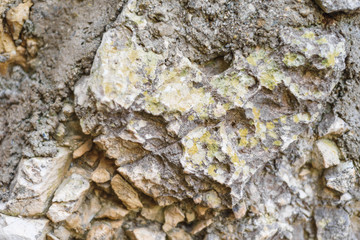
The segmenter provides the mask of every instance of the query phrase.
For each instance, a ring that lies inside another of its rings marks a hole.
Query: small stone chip
[[[132,186],[127,183],[121,176],[117,174],[112,178],[111,182],[111,186],[117,196],[124,204],[128,209],[135,209],[142,208],[143,206],[139,198],[138,193],[134,190]]]
[[[314,148],[312,164],[314,168],[320,169],[327,168],[337,165],[340,163],[339,154],[340,156],[339,150],[335,143],[333,141],[326,139],[321,139],[317,141],[316,142]]]

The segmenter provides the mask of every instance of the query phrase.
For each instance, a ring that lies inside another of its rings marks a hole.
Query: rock
[[[116,170],[115,166],[113,161],[108,159],[104,157],[102,157],[98,166],[92,174],[91,179],[95,182],[99,184],[107,182],[111,180],[111,176],[113,175]]]
[[[111,182],[111,186],[117,196],[124,204],[128,209],[135,209],[142,208],[143,206],[139,198],[138,194],[121,176],[117,174],[112,178]]]
[[[69,149],[65,148],[58,148],[58,152],[56,156],[52,158],[38,158],[24,159],[20,162],[17,175],[13,181],[12,195],[10,200],[6,204],[7,208],[2,212],[14,215],[33,216],[43,214],[48,207],[49,202],[54,192],[61,182],[70,164],[71,158],[71,153]]]
[[[328,168],[339,164],[340,162],[340,158],[339,160],[340,154],[339,149],[333,141],[326,139],[321,139],[317,141],[316,141],[314,146],[313,159],[312,163],[313,167],[319,169]]]
[[[194,234],[195,235],[200,232],[204,229],[209,226],[213,223],[213,220],[211,219],[207,219],[209,220],[201,220],[196,223],[193,228],[191,232],[191,234]]]
[[[332,239],[333,240],[339,240],[348,239],[350,231],[350,219],[348,213],[342,209],[331,208],[325,207],[320,207],[315,210],[314,216],[316,224],[317,230],[317,239],[322,240]]]
[[[54,229],[54,235],[60,240],[69,240],[71,236],[71,232],[68,230],[63,226],[60,226]]]
[[[185,217],[184,213],[182,212],[180,208],[174,205],[167,207],[164,210],[165,222],[162,228],[163,228],[164,231],[167,232],[173,228],[177,226],[178,223],[184,221]]]
[[[233,212],[234,214],[236,219],[240,219],[244,217],[246,215],[247,209],[246,204],[243,200],[241,203],[234,206],[233,208]]]
[[[91,177],[91,181],[92,180],[97,183],[103,183],[107,182],[111,180],[111,174],[104,168],[98,168],[92,173]]]
[[[142,228],[137,228],[130,230],[126,231],[126,235],[131,239],[129,240],[165,240],[166,238],[166,234],[163,232],[157,230],[149,229],[151,228],[140,227]]]
[[[89,181],[79,174],[74,173],[64,180],[56,191],[53,199],[52,200],[52,204],[48,211],[47,215],[51,221],[56,223],[64,220],[68,217],[75,211],[78,209],[83,201],[86,194],[90,188],[90,184]]]
[[[91,221],[95,218],[96,214],[100,211],[101,207],[101,205],[99,199],[95,196],[92,195],[87,197],[87,198],[76,212],[73,213],[68,217],[65,220],[67,228],[73,230],[77,233],[79,234],[83,234],[87,231],[89,230],[90,225]]]
[[[85,142],[78,148],[73,152],[73,158],[75,159],[79,158],[87,152],[91,150],[92,146],[92,139],[90,139]]]
[[[162,223],[164,222],[164,211],[163,207],[155,205],[155,206],[150,207],[146,207],[142,208],[141,213],[141,215],[145,218],[149,220],[156,221]]]
[[[86,240],[111,240],[113,239],[113,235],[114,233],[111,227],[107,224],[103,223],[98,223],[100,224],[95,224],[88,233],[86,237]]]
[[[25,3],[21,3],[16,7],[11,9],[7,12],[6,17],[7,23],[9,24],[11,33],[12,33],[13,39],[15,40],[19,39],[20,33],[25,22],[25,21],[29,19],[30,8],[33,4],[31,0],[27,0],[23,2]]]
[[[315,24],[300,28],[291,27],[299,24],[287,24],[272,33],[274,40],[270,44],[278,43],[279,48],[273,49],[267,46],[232,52],[231,63],[216,53],[211,61],[211,67],[205,67],[195,58],[207,51],[212,51],[212,44],[208,38],[214,34],[195,34],[202,37],[205,45],[195,51],[192,44],[200,40],[191,38],[191,49],[175,39],[189,38],[190,32],[183,36],[176,35],[189,29],[188,21],[201,21],[193,24],[204,29],[209,18],[193,17],[193,13],[208,7],[205,3],[179,5],[166,2],[151,1],[146,4],[146,11],[136,0],[131,0],[124,7],[117,21],[117,28],[111,28],[105,33],[96,54],[90,75],[77,83],[75,87],[75,107],[84,133],[96,135],[95,143],[105,152],[107,157],[115,160],[120,174],[140,191],[156,200],[159,205],[166,205],[189,198],[195,199],[199,193],[207,193],[196,203],[213,207],[231,208],[243,198],[243,189],[254,174],[271,160],[276,159],[280,151],[284,152],[296,141],[298,136],[306,132],[324,111],[323,105],[342,76],[345,68],[346,40],[339,34]],[[154,24],[152,18],[138,12],[147,12],[151,9],[161,9],[167,13],[169,6],[183,12],[190,11],[185,20],[176,13],[160,17],[158,13],[148,13],[158,20]],[[219,192],[206,187],[209,182],[223,186]],[[214,14],[224,7],[226,1],[221,1],[211,10]],[[255,13],[257,5],[253,4],[243,8]],[[303,19],[297,11],[289,19]],[[315,15],[302,11],[302,15],[306,15],[313,19]],[[220,70],[216,67],[219,61],[225,66]],[[288,8],[300,9],[305,4]],[[263,46],[253,39],[254,45]],[[208,32],[214,32],[216,24]],[[235,15],[230,19],[241,19]],[[129,21],[135,24],[129,28]],[[244,18],[253,19],[245,14]],[[198,28],[189,31],[198,32]],[[143,40],[136,40],[146,35]]]
[[[339,192],[344,193],[348,191],[354,187],[356,179],[356,171],[352,161],[347,161],[349,162],[342,163],[338,165],[337,166],[326,170],[324,174],[325,182],[326,182],[326,186]]]
[[[191,210],[190,210],[186,212],[186,221],[189,223],[195,220],[196,216],[196,215],[195,211]]]
[[[45,240],[46,235],[50,228],[49,225],[49,220],[45,219],[32,219],[13,217],[1,214],[0,215],[0,239],[3,240]]]
[[[326,114],[318,127],[319,134],[321,137],[326,136],[332,135],[336,135],[338,136],[344,133],[349,130],[349,126],[339,117],[332,114]]]
[[[321,8],[327,13],[329,13],[341,11],[348,12],[353,11],[359,8],[360,8],[360,2],[357,0],[316,0],[316,1]]]
[[[107,218],[113,220],[118,220],[124,218],[129,212],[128,210],[124,209],[119,206],[115,205],[115,203],[111,202],[105,202],[102,207],[100,211],[97,213],[96,217],[97,219],[102,218]]]
[[[167,235],[169,239],[170,240],[192,240],[192,239],[191,235],[184,230],[179,228],[176,228],[172,229],[169,233],[168,231]]]

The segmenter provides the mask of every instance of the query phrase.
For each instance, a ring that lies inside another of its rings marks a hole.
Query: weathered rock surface
[[[131,230],[127,231],[127,236],[132,240],[165,240],[166,238],[166,234],[163,232],[154,230],[150,228],[145,228],[145,227],[143,228],[138,228]]]
[[[53,199],[52,200],[52,204],[47,213],[47,215],[51,221],[55,222],[59,222],[64,220],[68,217],[75,211],[79,208],[86,194],[90,187],[88,180],[82,176],[78,174],[74,173],[63,181],[59,187],[56,191]]]
[[[48,208],[52,195],[60,184],[71,162],[71,153],[69,149],[65,148],[58,148],[58,152],[56,156],[52,158],[37,158],[23,159],[20,163],[18,169],[18,173],[12,184],[12,195],[9,201],[4,204],[3,207],[2,212],[13,215],[32,216],[40,215],[45,213],[44,211]]]
[[[338,191],[342,193],[344,193],[354,188],[356,179],[356,171],[352,161],[347,161],[349,162],[342,163],[337,166],[333,168],[328,169],[324,174],[324,177],[326,182],[326,186],[330,188]]]
[[[16,219],[20,221],[46,221],[47,240],[87,239],[154,240],[171,239],[360,239],[360,224],[359,183],[356,169],[360,167],[360,83],[359,16],[357,1],[303,0],[296,1],[228,0],[186,0],[182,1],[138,0],[49,1],[31,0],[8,0],[0,2],[0,156],[0,208],[4,213],[35,218]],[[15,234],[22,234],[20,228]]]
[[[315,219],[317,230],[317,239],[321,240],[330,239],[338,240],[343,239],[348,239],[350,232],[350,221],[348,213],[342,209],[322,208],[317,208],[315,212]]]
[[[229,187],[230,191],[219,191],[213,194],[216,202],[203,202],[211,207],[235,205],[243,196],[243,187],[253,174],[281,151],[285,151],[307,128],[309,124],[317,120],[322,111],[321,102],[326,99],[338,81],[345,66],[345,38],[320,28],[306,28],[300,29],[285,27],[280,34],[282,46],[278,51],[262,48],[255,48],[246,56],[240,51],[235,51],[232,61],[226,68],[216,73],[208,72],[207,68],[192,61],[181,52],[180,47],[172,38],[176,36],[160,34],[159,41],[164,42],[161,51],[148,50],[134,39],[143,31],[148,31],[152,24],[146,16],[137,15],[139,1],[130,1],[118,18],[119,27],[106,32],[95,59],[90,77],[84,79],[75,87],[75,92],[78,114],[81,118],[83,131],[87,133],[95,133],[98,126],[103,129],[95,141],[120,167],[118,171],[144,193],[154,198],[162,205],[187,198],[194,198],[197,192],[205,192],[207,189],[198,184],[198,179]],[[97,121],[95,117],[81,109],[92,108],[96,106],[98,113],[109,119],[121,116],[114,124],[114,128],[104,122]],[[174,22],[177,16],[172,16],[167,24]],[[310,100],[314,103],[307,106],[307,111],[303,110]],[[271,103],[278,105],[275,111],[272,107]],[[115,125],[123,127],[116,131]],[[205,194],[202,199],[209,199]],[[227,201],[229,195],[232,202]]]
[[[111,186],[117,196],[124,204],[128,209],[137,209],[143,207],[143,206],[138,196],[138,194],[121,176],[117,174],[112,178],[111,182]]]
[[[360,2],[357,0],[316,0],[316,1],[319,5],[326,13],[330,13],[334,12],[343,11],[347,12],[357,10],[359,7],[360,9]]]
[[[313,167],[320,169],[327,168],[338,165],[340,162],[340,153],[338,148],[334,142],[330,140],[326,139],[321,139],[315,142],[314,150],[313,159],[312,163]]]
[[[0,213],[0,239],[5,240],[46,240],[46,234],[49,230],[49,219],[30,219],[15,217],[7,216]]]

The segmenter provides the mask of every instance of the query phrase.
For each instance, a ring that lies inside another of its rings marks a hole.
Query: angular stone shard
[[[150,228],[143,227],[141,228],[136,228],[132,230],[128,230],[126,233],[127,236],[132,240],[165,240],[166,238],[166,234],[163,232],[156,230],[154,230]]]
[[[356,10],[359,8],[360,8],[360,1],[356,0],[315,0],[322,9],[327,13],[329,13],[341,11],[348,12]]]
[[[139,198],[138,194],[121,176],[117,174],[112,178],[111,182],[111,186],[117,196],[124,204],[128,209],[135,209],[142,208],[143,206]]]
[[[170,240],[192,240],[192,239],[191,235],[184,230],[179,228],[175,228],[173,229],[168,233],[167,234],[167,235],[169,239]]]
[[[318,169],[328,168],[339,164],[340,162],[340,152],[338,148],[334,142],[330,140],[326,139],[321,139],[315,142],[313,157],[312,166]]]
[[[112,240],[113,238],[114,232],[110,225],[103,223],[98,223],[100,224],[95,224],[91,229],[87,235],[86,240]]]
[[[65,179],[56,191],[53,199],[52,200],[52,204],[48,211],[47,215],[51,221],[56,223],[64,220],[68,217],[75,211],[78,209],[83,201],[86,194],[90,188],[90,184],[89,181],[79,174],[73,173],[72,175]]]
[[[57,187],[58,187],[70,164],[71,158],[71,151],[66,148],[59,148],[57,155],[53,158],[39,158],[23,159],[19,165],[19,170],[12,184],[12,188],[11,192],[13,193],[10,200],[6,205],[6,209],[0,211],[13,215],[32,216],[43,214],[48,205],[50,200]]]
[[[338,191],[342,193],[344,193],[348,191],[353,188],[356,180],[356,175],[355,168],[352,161],[347,161],[349,162],[342,163],[337,166],[333,168],[328,169],[324,174],[325,179],[326,183],[326,186],[330,188]]]
[[[185,220],[185,216],[184,214],[179,207],[173,205],[166,208],[164,212],[165,219],[165,223],[162,228],[163,228],[164,231],[167,232],[173,228],[177,226],[178,223],[183,221]]]
[[[49,224],[49,220],[45,219],[30,219],[14,217],[9,216],[0,214],[0,239],[3,240],[45,240],[46,235],[50,228]]]
[[[25,3],[21,3],[16,7],[11,9],[7,12],[6,17],[7,23],[9,24],[13,39],[15,40],[19,39],[19,36],[23,25],[27,19],[29,19],[30,8],[33,4],[31,0],[27,0],[23,2]]]

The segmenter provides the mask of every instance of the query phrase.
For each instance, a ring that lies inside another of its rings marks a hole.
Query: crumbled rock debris
[[[360,188],[358,179],[360,167],[360,68],[359,31],[360,17],[358,1],[315,0],[243,1],[221,0],[153,0],[108,0],[76,1],[6,0],[0,2],[0,143],[0,239],[36,239],[69,240],[74,239],[169,240],[270,239],[358,239],[360,235]]]

